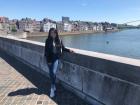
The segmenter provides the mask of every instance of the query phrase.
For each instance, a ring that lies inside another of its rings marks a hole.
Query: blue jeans
[[[54,60],[49,66],[49,73],[51,81],[51,85],[55,85],[56,78],[56,74],[58,67],[58,59]]]

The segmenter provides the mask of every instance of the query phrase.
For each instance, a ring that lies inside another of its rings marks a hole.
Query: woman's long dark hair
[[[59,37],[58,32],[55,28],[50,28],[48,35],[48,41],[53,41],[53,39],[51,35],[51,32],[54,31],[56,35],[55,40],[56,45],[60,46],[59,45],[61,44]]]

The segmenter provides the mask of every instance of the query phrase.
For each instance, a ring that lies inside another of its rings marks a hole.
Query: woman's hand
[[[74,53],[74,51],[72,50],[70,50],[70,53]]]

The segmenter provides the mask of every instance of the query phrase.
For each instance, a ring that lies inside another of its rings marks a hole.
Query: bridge
[[[131,21],[123,23],[123,24],[127,24],[132,23],[140,22],[140,20],[133,20],[135,21]]]
[[[140,20],[135,20],[133,21],[129,21],[119,25],[118,28],[123,29],[125,28],[128,29],[140,28]]]
[[[63,60],[63,69],[58,72],[57,77],[58,82],[57,83],[58,88],[56,93],[56,97],[52,100],[49,96],[50,84],[48,73],[49,72],[44,55],[44,43],[36,42],[23,39],[9,38],[2,36],[0,38],[0,105],[139,105],[140,101],[140,60],[112,55],[88,51],[70,48],[76,52],[74,53],[64,53],[62,58]]]
[[[140,28],[140,20],[135,20],[134,21],[130,21],[123,23],[123,25],[119,27],[122,28]]]

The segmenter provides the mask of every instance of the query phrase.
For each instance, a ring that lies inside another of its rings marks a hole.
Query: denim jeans
[[[56,77],[56,73],[58,69],[58,59],[57,59],[49,65],[49,73],[51,81],[51,85],[55,85]]]

